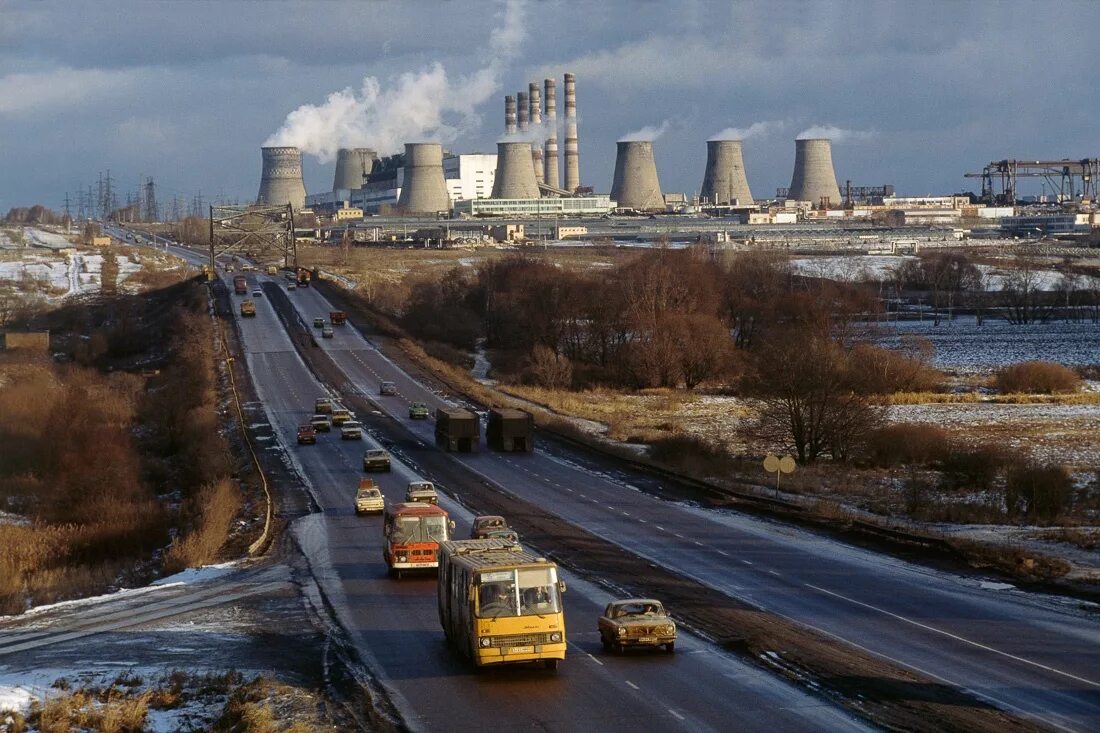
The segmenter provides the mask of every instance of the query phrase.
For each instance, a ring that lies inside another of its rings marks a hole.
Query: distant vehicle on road
[[[427,419],[430,413],[427,405],[421,402],[413,402],[409,408],[409,415],[410,419]]]
[[[334,338],[334,332],[331,326],[325,325],[322,329],[322,338]]]
[[[266,271],[268,275],[277,275],[278,271],[278,267],[275,265],[267,265]]]
[[[242,317],[256,317],[256,308],[255,303],[251,300],[246,300],[241,302],[240,307],[240,313]]]
[[[297,285],[302,288],[309,287],[311,277],[311,273],[308,269],[302,268],[297,269]]]
[[[312,425],[306,424],[298,427],[297,434],[297,442],[300,444],[316,444],[316,432]]]
[[[642,646],[657,647],[661,646],[670,654],[674,652],[677,631],[674,623],[660,602],[652,599],[626,599],[609,603],[598,621],[598,629],[604,650],[622,652],[625,648]]]
[[[341,427],[341,439],[346,440],[362,440],[362,425],[356,421],[347,421]]]
[[[405,497],[405,501],[409,503],[420,502],[424,502],[432,504],[438,504],[438,495],[435,487],[433,483],[429,481],[413,481],[408,484]]]
[[[254,297],[258,298],[263,297],[263,291],[259,289],[255,289],[252,293],[253,297]]]
[[[332,414],[334,406],[332,399],[325,397],[320,397],[315,399],[315,407],[314,412],[320,414]]]
[[[356,514],[361,514],[371,512],[383,513],[385,508],[384,498],[380,490],[374,480],[369,478],[361,478],[356,492],[355,505]]]
[[[481,515],[474,518],[471,528],[470,539],[484,539],[489,536],[489,532],[493,530],[508,529],[507,521],[501,516],[497,515]]]
[[[333,404],[331,408],[332,420],[332,424],[335,426],[340,426],[347,422],[355,419],[350,410],[341,406]]]
[[[479,446],[480,434],[480,423],[477,415],[472,411],[462,408],[439,408],[436,412],[435,439],[437,445],[445,450],[453,452],[476,452]]]
[[[331,324],[335,326],[346,324],[347,316],[344,311],[331,311],[329,315]]]
[[[234,292],[239,295],[247,295],[248,291],[247,278],[243,275],[237,275],[233,277]]]
[[[533,417],[530,413],[517,409],[506,408],[492,409],[489,413],[486,435],[486,442],[489,447],[497,451],[520,452],[531,452],[534,446],[533,433],[534,424]]]
[[[383,524],[383,554],[391,575],[401,578],[403,573],[412,570],[429,570],[437,568],[439,564],[438,553],[440,544],[448,540],[454,524],[443,509],[435,505],[420,503],[399,503],[386,508]]]
[[[311,419],[311,424],[317,432],[330,432],[332,425],[330,417],[328,415],[321,413],[317,413]]]
[[[566,633],[561,595],[566,590],[554,563],[525,550],[517,544],[496,540],[459,540],[440,544],[437,592],[440,620],[449,643],[478,667],[501,664],[541,662],[548,669],[555,670],[566,655]]]
[[[297,285],[293,282],[291,282],[287,284],[287,290],[290,291],[296,290]]]
[[[388,395],[392,396],[397,394],[397,388],[395,382],[391,381],[381,381],[379,388],[379,395]]]
[[[365,452],[363,459],[363,469],[366,472],[379,471],[389,472],[391,469],[391,458],[388,452],[383,449],[370,449]]]
[[[316,328],[323,328],[325,325],[325,319],[322,317],[318,317],[313,319],[313,326]]]

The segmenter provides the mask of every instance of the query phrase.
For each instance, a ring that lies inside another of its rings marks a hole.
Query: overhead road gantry
[[[216,257],[230,252],[243,254],[251,258],[266,258],[277,256],[282,258],[284,267],[297,269],[298,264],[294,231],[294,217],[291,205],[210,205],[209,263],[210,271],[214,272]]]

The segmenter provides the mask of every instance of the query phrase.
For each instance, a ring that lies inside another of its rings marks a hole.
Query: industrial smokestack
[[[405,154],[404,178],[397,208],[408,213],[434,213],[451,209],[451,205],[444,177],[442,162],[442,146],[438,143],[405,143]]]
[[[507,135],[515,135],[517,130],[516,100],[514,96],[509,95],[505,97],[505,131]]]
[[[824,198],[833,206],[841,205],[842,201],[833,166],[831,155],[831,140],[820,138],[816,139],[796,139],[796,155],[794,169],[787,199],[802,201],[811,201],[816,207]]]
[[[555,81],[551,79],[544,79],[546,114],[546,123],[548,134],[545,145],[544,168],[544,181],[549,185],[556,188],[560,187],[560,180],[558,172],[558,151],[556,121],[556,94]]]
[[[619,207],[641,210],[664,210],[664,201],[657,174],[651,141],[618,141],[617,146],[617,155],[611,192],[611,198],[616,201]]]
[[[708,156],[700,195],[703,200],[719,205],[751,205],[753,200],[745,172],[742,154],[742,140],[707,140]]]
[[[577,131],[577,113],[575,83],[575,76],[571,73],[565,73],[564,78],[565,108],[566,121],[564,155],[565,179],[564,188],[572,193],[580,186],[579,163],[579,151]]]
[[[536,180],[541,183],[544,179],[543,160],[543,154],[541,132],[542,117],[541,112],[541,94],[539,86],[536,82],[530,82],[529,88],[530,122],[532,127],[538,135],[532,145],[532,162]]]
[[[262,147],[262,174],[257,203],[275,205],[284,205],[289,204],[296,210],[304,207],[306,193],[302,175],[301,154],[297,147]]]
[[[338,150],[333,188],[334,191],[346,189],[353,190],[362,188],[365,178],[371,173],[377,154],[373,149],[365,148],[342,148]]]
[[[498,154],[492,198],[497,199],[538,199],[540,194],[531,160],[531,143],[519,141],[497,142]]]
[[[528,131],[529,113],[529,102],[527,92],[521,91],[516,94],[517,99],[518,115],[518,129],[520,133]]]

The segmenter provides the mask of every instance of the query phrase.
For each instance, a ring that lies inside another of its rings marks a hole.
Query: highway
[[[297,520],[291,527],[338,619],[411,728],[426,730],[680,730],[728,730],[732,720],[740,730],[863,730],[863,725],[824,701],[685,634],[675,655],[654,654],[608,655],[601,650],[595,621],[610,596],[568,573],[565,599],[569,653],[558,673],[525,667],[476,673],[446,646],[437,616],[434,578],[389,579],[381,553],[381,519],[355,516],[351,499],[360,476],[362,453],[374,440],[341,441],[336,433],[322,434],[316,446],[295,446],[296,427],[309,418],[315,397],[327,394],[298,356],[266,297],[257,299],[257,317],[239,320],[245,356],[264,409],[323,512]],[[389,503],[400,500],[407,482],[419,477],[397,460],[390,474],[375,474]],[[458,523],[457,537],[469,531],[470,514],[445,497],[441,503]],[[250,290],[269,278],[249,272]],[[351,329],[338,329],[337,340],[344,341]],[[274,277],[265,289],[284,286]]]
[[[657,499],[580,454],[556,447],[523,456],[487,452],[452,457],[518,496],[657,563],[729,595],[950,684],[959,686],[1000,707],[1063,730],[1100,730],[1100,635],[1095,606],[1057,597],[1022,592],[890,558],[776,522]],[[266,396],[264,402],[283,437],[292,441],[295,421],[306,416],[318,386],[298,358],[269,307],[262,304],[259,317],[242,323],[254,377]],[[353,328],[339,328],[333,339],[317,340],[354,385],[429,446],[433,442],[432,423],[406,419],[409,401],[423,401],[433,408],[446,402],[393,365]],[[324,494],[336,481],[330,461],[318,466],[308,462],[319,452],[293,449],[318,494]],[[307,324],[332,308],[313,288],[287,293]],[[312,539],[302,533],[311,558],[332,557],[341,549],[354,553],[358,547]],[[333,592],[355,598],[338,561],[329,559]],[[348,492],[358,468],[358,452],[342,458]],[[376,394],[381,379],[396,381],[399,394],[389,398]],[[344,526],[330,512],[341,507],[324,503],[326,531]],[[690,697],[679,706],[666,705],[665,710],[700,711]],[[582,644],[581,630],[571,621],[570,642]],[[595,618],[596,600],[588,609],[568,618]],[[367,654],[378,654],[374,644],[363,643]],[[432,615],[425,628],[437,627]],[[569,595],[570,610],[579,598]],[[732,660],[722,656],[724,670]]]
[[[584,459],[559,448],[521,456],[488,452],[453,457],[518,496],[668,568],[742,600],[950,684],[962,687],[997,706],[1063,730],[1100,730],[1100,634],[1095,605],[1085,609],[1068,599],[1016,591],[901,561],[777,523],[729,512],[706,510],[658,499],[615,478],[578,465]],[[400,370],[353,328],[343,328],[331,339],[317,340],[353,384],[428,445],[433,441],[433,423],[407,419],[408,403],[421,400],[433,409],[446,401]],[[332,309],[329,303],[313,288],[287,293],[306,323]],[[400,394],[387,398],[376,394],[379,380],[395,380]]]

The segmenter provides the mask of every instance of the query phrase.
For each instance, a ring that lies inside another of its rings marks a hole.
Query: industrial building
[[[608,214],[618,206],[606,193],[580,197],[555,197],[508,199],[483,199],[459,201],[454,203],[454,212],[456,216],[497,216],[512,217],[567,216],[600,216]]]
[[[301,154],[297,147],[261,147],[262,161],[261,181],[257,198],[257,203],[272,205],[290,205],[296,210],[305,207],[306,192],[302,175]]]

